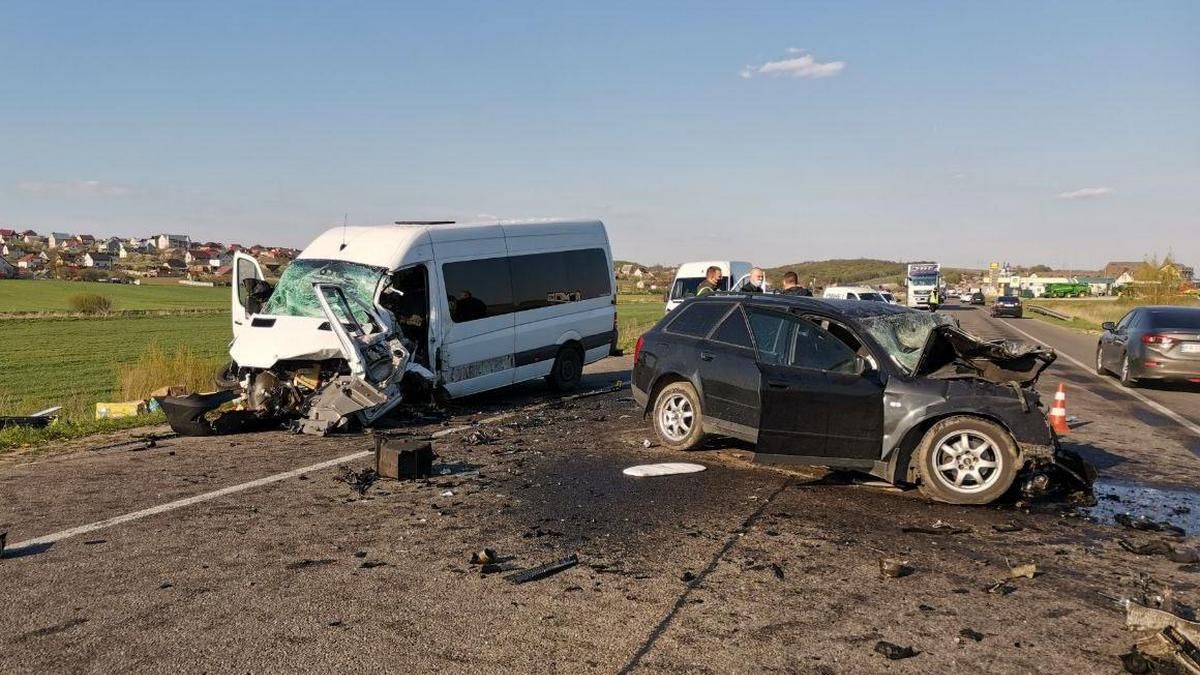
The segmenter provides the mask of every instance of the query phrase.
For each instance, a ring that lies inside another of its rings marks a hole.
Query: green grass
[[[619,336],[619,347],[624,350],[631,351],[640,335],[654,325],[664,315],[665,304],[659,295],[618,295],[617,313]]]
[[[1062,321],[1027,309],[1026,314],[1056,325],[1062,325],[1083,330],[1099,331],[1102,323],[1109,321],[1116,322],[1133,308],[1149,304],[1133,298],[1102,298],[1050,299],[1039,298],[1025,301],[1026,306],[1041,306],[1051,310],[1069,315],[1073,317],[1070,321]],[[1175,304],[1187,306],[1200,306],[1195,298],[1181,297],[1167,304]]]
[[[133,310],[228,310],[230,306],[230,288],[189,287],[177,284],[156,284],[132,285],[52,280],[2,280],[0,284],[0,313],[65,312],[72,311],[68,301],[71,296],[83,293],[96,293],[111,297],[114,311]]]
[[[137,361],[150,346],[156,344],[170,351],[181,345],[188,347],[195,356],[212,360],[214,368],[226,359],[231,330],[229,315],[157,316],[108,318],[10,319],[0,321],[0,365],[0,416],[25,414],[54,405],[63,405],[68,418],[79,420],[94,415],[94,402],[110,399],[117,387],[119,368]]]

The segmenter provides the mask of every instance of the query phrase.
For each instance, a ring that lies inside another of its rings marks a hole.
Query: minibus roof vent
[[[397,225],[442,225],[455,224],[456,221],[444,220],[433,220],[429,221],[421,220],[398,220],[393,223]]]

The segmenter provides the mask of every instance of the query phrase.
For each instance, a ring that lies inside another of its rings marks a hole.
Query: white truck
[[[916,308],[929,309],[929,299],[930,293],[941,288],[940,264],[936,262],[912,262],[907,265],[906,283],[906,306]]]
[[[669,313],[688,298],[694,297],[699,284],[705,280],[708,267],[713,266],[720,268],[722,277],[717,290],[724,291],[740,288],[745,282],[753,266],[747,261],[697,261],[683,263],[679,267],[671,287],[667,294],[665,313]]]

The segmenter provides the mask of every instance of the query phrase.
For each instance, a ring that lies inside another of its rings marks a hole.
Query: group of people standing
[[[812,296],[811,290],[800,285],[798,276],[794,271],[789,271],[784,274],[782,287],[774,292],[785,295]],[[722,269],[717,266],[709,266],[706,271],[706,277],[697,288],[696,296],[699,297],[709,293],[714,293],[720,289],[719,285],[722,277]],[[751,270],[746,282],[737,291],[747,293],[762,293],[765,289],[765,273],[763,269],[756,267]]]

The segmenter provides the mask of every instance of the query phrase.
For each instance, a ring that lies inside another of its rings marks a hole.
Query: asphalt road
[[[0,672],[311,672],[352,671],[461,672],[1112,673],[1134,640],[1108,596],[1142,598],[1170,587],[1179,603],[1200,605],[1198,577],[1161,557],[1135,556],[1116,545],[1123,536],[1144,544],[1161,536],[1118,529],[1111,514],[1130,511],[1200,529],[1200,466],[1191,432],[1146,404],[1062,360],[1043,376],[1043,389],[1068,384],[1068,412],[1077,419],[1067,442],[1101,469],[1100,506],[1085,513],[1056,506],[1030,510],[1008,503],[982,509],[928,503],[915,492],[869,486],[852,476],[752,465],[752,448],[716,438],[694,453],[672,453],[642,444],[652,434],[623,391],[558,404],[536,383],[470,401],[447,420],[414,423],[413,433],[437,434],[438,474],[426,482],[378,482],[360,497],[335,479],[341,465],[365,469],[370,439],[360,434],[317,439],[278,432],[214,438],[172,439],[150,450],[90,449],[113,439],[88,439],[41,457],[6,457],[0,465],[0,531],[8,531],[9,550],[0,565]],[[508,567],[524,568],[576,553],[581,564],[545,580],[519,585],[468,564],[472,550],[494,548]],[[705,472],[657,479],[626,479],[620,469],[635,463],[683,460],[702,463]],[[1032,321],[994,321],[975,309],[957,312],[968,330],[996,336],[1043,328]],[[590,370],[588,388],[627,378],[628,359],[607,361]],[[989,593],[1013,563],[1036,563],[1040,574]],[[880,640],[913,647],[920,655],[890,662],[874,650]],[[913,574],[897,579],[880,577],[879,558],[907,559]],[[953,535],[903,531],[939,521],[963,530]],[[1065,352],[1072,337],[1049,332],[1044,340]],[[469,434],[479,429],[490,437],[478,445]],[[1010,523],[1020,530],[1000,533],[994,526]]]

